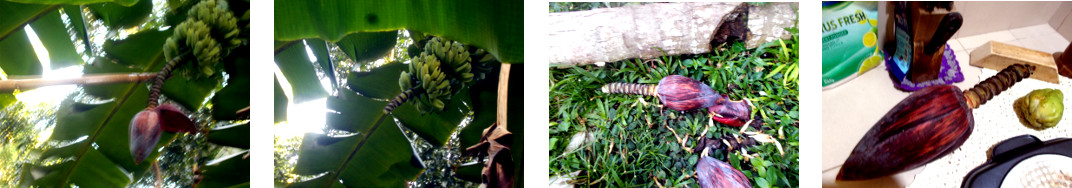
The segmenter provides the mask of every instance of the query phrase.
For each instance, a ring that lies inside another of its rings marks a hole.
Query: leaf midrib
[[[355,155],[361,147],[368,139],[378,128],[384,119],[391,114],[384,112],[378,119],[373,126],[366,130],[368,134],[363,134],[361,139],[352,149],[351,147],[351,152],[343,162],[334,172],[335,172],[329,180],[325,182],[324,187],[331,187],[334,183],[338,182],[339,177],[344,169]]]

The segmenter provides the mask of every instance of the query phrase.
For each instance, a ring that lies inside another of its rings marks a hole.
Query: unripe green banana
[[[408,70],[401,73],[399,83],[403,90],[407,90],[412,89],[418,91],[413,101],[415,106],[423,113],[436,112],[442,109],[440,105],[432,104],[436,101],[443,102],[441,101],[450,96],[446,96],[450,90],[450,83],[445,79],[446,75],[439,67],[440,61],[432,55],[428,53],[422,53],[420,56],[414,57],[409,65]],[[414,83],[412,80],[418,80]]]
[[[471,72],[471,61],[469,53],[465,46],[458,42],[446,40],[439,37],[433,37],[425,46],[425,51],[435,55],[442,63],[450,79],[455,80],[460,84],[465,84],[472,81],[472,77],[466,78],[463,75]]]
[[[443,109],[445,105],[443,101],[439,99],[434,99],[432,103],[433,107],[438,111]]]
[[[238,46],[242,42],[237,37],[240,32],[237,26],[237,19],[229,9],[229,6],[226,1],[206,0],[199,3],[190,9],[188,15],[192,16],[194,20],[202,21],[212,29],[212,37],[218,40],[228,50],[232,49]]]
[[[400,88],[404,90],[409,89],[412,87],[411,83],[411,79],[408,73],[404,71],[400,74],[399,79],[399,84]]]
[[[180,54],[189,51],[193,58],[182,60],[190,63],[183,63],[175,68],[189,79],[196,79],[214,76],[222,66],[219,61],[229,53],[231,49],[235,48],[242,43],[238,37],[241,32],[237,25],[237,19],[230,10],[226,1],[218,0],[202,0],[188,10],[186,20],[174,27],[172,36],[167,39],[164,45],[165,58],[171,59]]]

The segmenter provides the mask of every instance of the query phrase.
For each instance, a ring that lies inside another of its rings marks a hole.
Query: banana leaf
[[[79,102],[83,97],[69,96],[60,106],[57,112],[56,125],[48,142],[54,145],[40,154],[40,159],[47,162],[25,164],[20,181],[23,186],[64,187],[73,185],[83,187],[125,187],[144,176],[160,154],[158,150],[176,138],[176,134],[164,133],[153,154],[140,164],[135,164],[129,149],[128,127],[132,116],[146,107],[148,92],[148,83],[118,83],[116,84],[90,85],[82,87],[86,94],[104,101],[88,103]],[[75,29],[75,38],[87,39],[81,15],[81,3],[106,1],[61,1],[34,1],[54,5],[23,4],[8,2],[0,2],[0,8],[5,14],[0,20],[0,44],[4,50],[0,55],[0,68],[10,75],[40,75],[41,67],[22,27],[28,24],[34,28],[49,53],[53,68],[72,65],[81,65],[85,74],[104,73],[153,72],[160,69],[166,61],[161,50],[164,40],[171,35],[171,31],[151,29],[137,32],[121,40],[106,41],[102,46],[105,57],[96,57],[94,63],[83,64],[74,43],[66,32],[67,27]],[[166,98],[176,101],[190,110],[197,110],[219,86],[221,78],[205,80],[187,81],[179,75],[169,80],[163,92]],[[106,3],[87,6],[102,19],[115,18],[105,23],[116,27],[111,29],[144,23],[152,4],[147,0],[133,0],[126,4]],[[210,142],[224,145],[248,148],[248,125],[218,129],[210,138]],[[233,80],[241,80],[240,75],[248,83],[248,59],[245,71],[227,70]],[[71,25],[65,26],[59,15],[60,11],[68,14]],[[227,175],[248,175],[248,171],[234,170]],[[238,182],[234,186],[249,185],[247,178]],[[222,178],[210,175],[206,175],[206,180]],[[238,94],[218,95],[239,98]],[[5,97],[11,94],[0,94],[0,103]],[[66,4],[63,10],[58,10],[60,4]],[[228,83],[237,87],[242,83]],[[235,140],[245,137],[245,142]]]
[[[250,180],[250,158],[248,155],[249,151],[248,150],[231,155],[219,158],[207,163],[202,172],[204,179],[196,185],[199,187],[248,187]]]
[[[355,187],[404,187],[407,181],[411,181],[424,170],[424,164],[410,145],[409,141],[402,133],[398,125],[382,112],[386,102],[359,96],[352,92],[340,92],[338,97],[329,98],[329,104],[339,104],[327,107],[333,112],[328,114],[329,127],[351,130],[354,134],[335,136],[317,133],[306,133],[299,149],[299,157],[293,172],[300,175],[322,175],[316,178],[288,185],[294,187],[334,187],[338,186]],[[353,114],[376,118],[362,118],[355,121],[332,121],[332,119],[341,119],[352,118]]]
[[[299,103],[309,101],[314,99],[323,98],[327,94],[321,85],[317,76],[316,71],[306,51],[306,47],[303,43],[298,43],[287,47],[275,55],[276,64],[286,79],[291,85],[294,103]]]
[[[335,42],[352,33],[385,31],[408,29],[457,41],[484,49],[503,62],[512,63],[519,63],[523,61],[523,5],[521,0],[436,1],[432,0],[366,1],[332,0],[321,1],[275,1],[275,26],[274,31],[275,40],[288,41],[309,38],[318,38],[331,42]]]

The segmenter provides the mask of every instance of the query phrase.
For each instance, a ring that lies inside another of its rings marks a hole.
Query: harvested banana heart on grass
[[[751,121],[751,105],[749,101],[745,100],[730,100],[728,96],[717,93],[709,86],[693,79],[684,76],[676,75],[670,75],[660,80],[659,85],[626,83],[612,83],[604,85],[601,89],[603,93],[619,93],[657,96],[665,106],[671,109],[682,111],[689,111],[703,108],[707,108],[710,116],[714,120],[727,125],[735,127],[739,127],[746,124]]]
[[[996,75],[981,82],[972,88],[963,92],[953,85],[931,86],[915,92],[900,102],[872,127],[855,147],[837,175],[837,180],[864,180],[888,176],[924,165],[950,153],[960,147],[970,137],[974,124],[972,110],[1019,81],[1030,76],[1036,67],[1030,65],[1015,64],[1005,68]]]
[[[727,163],[708,156],[704,156],[698,161],[696,169],[697,183],[704,188],[751,188],[750,182],[744,174]]]

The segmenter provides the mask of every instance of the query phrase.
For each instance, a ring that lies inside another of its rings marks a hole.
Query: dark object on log
[[[870,129],[856,146],[842,167],[837,177],[838,180],[864,180],[887,176],[924,165],[950,153],[961,146],[971,134],[974,124],[971,110],[1031,74],[1034,66],[1017,64],[1004,69],[995,76],[985,80],[968,91],[962,92],[957,87],[950,85],[931,86],[915,92],[900,102]]]
[[[700,82],[684,76],[676,75],[670,75],[660,80],[659,85],[624,83],[612,83],[604,85],[601,89],[605,93],[621,93],[657,96],[667,108],[682,111],[686,111],[707,108],[709,113],[713,120],[735,127],[739,127],[751,120],[751,103],[745,100],[730,101],[728,96],[716,93],[711,87]]]
[[[697,162],[696,174],[700,187],[707,188],[751,188],[750,182],[744,174],[731,166],[731,165],[727,163],[708,156],[704,156]]]
[[[740,41],[741,42],[747,41],[750,34],[751,34],[748,25],[749,3],[743,3],[738,6],[731,12],[725,15],[722,21],[715,32],[711,42],[711,49],[713,50],[724,44]]]

